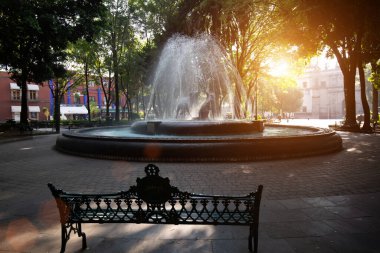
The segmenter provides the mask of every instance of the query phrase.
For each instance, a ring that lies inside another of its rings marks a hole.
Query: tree
[[[364,70],[365,66],[370,66],[371,71],[371,75],[370,80],[372,83],[372,121],[376,122],[378,119],[378,94],[379,84],[375,77],[379,72],[379,67],[378,63],[380,59],[380,35],[378,31],[378,27],[380,26],[380,21],[378,17],[380,14],[380,3],[376,6],[368,4],[365,11],[368,15],[363,16],[360,22],[361,24],[361,32],[363,35],[361,51],[359,57],[358,67],[360,76],[361,90],[361,94],[364,111],[364,123],[362,129],[363,130],[368,132],[372,131],[369,105],[366,99],[365,92],[365,83]]]
[[[344,82],[346,118],[343,127],[350,130],[359,130],[356,120],[355,85],[356,68],[363,63],[361,57],[364,37],[367,32],[368,27],[373,26],[372,22],[378,18],[378,14],[374,14],[380,9],[380,2],[375,0],[363,1],[348,0],[343,2],[338,0],[296,0],[294,1],[279,2],[287,21],[282,36],[299,46],[300,51],[308,53],[320,50],[327,46],[328,50],[327,55],[336,57],[344,77]],[[363,19],[369,15],[373,16],[367,20],[372,25],[367,25],[363,26]],[[369,12],[369,8],[376,10]]]
[[[62,77],[56,78],[53,80],[49,81],[49,87],[54,100],[54,122],[56,133],[60,133],[60,121],[61,117],[60,108],[60,104],[64,95],[65,94],[66,94],[69,88],[73,88],[76,87],[81,84],[83,80],[83,76],[71,71],[66,71]]]
[[[127,55],[126,60],[123,64],[123,70],[124,70],[121,74],[122,81],[121,84],[121,89],[126,99],[125,98],[126,104],[122,107],[128,109],[128,119],[131,120],[133,119],[133,107],[137,108],[135,109],[137,114],[139,110],[139,94],[142,92],[141,87],[144,87],[144,77],[146,73],[147,66],[145,65],[145,61],[144,52],[141,43],[140,45],[137,40],[133,45],[131,45],[126,53]],[[135,106],[133,106],[132,98],[135,98]],[[144,99],[142,96],[142,101]]]
[[[378,122],[379,120],[379,113],[378,109],[379,105],[378,92],[380,88],[380,58],[379,60],[375,60],[371,61],[371,74],[369,78],[369,80],[372,84],[372,95],[373,93],[372,102],[372,121],[374,122]]]
[[[106,120],[107,122],[111,120],[110,116],[109,109],[113,101],[112,98],[113,83],[112,72],[112,62],[110,57],[107,52],[106,48],[103,47],[98,45],[97,50],[95,50],[95,63],[94,61],[95,75],[96,75],[102,89],[104,95],[106,108]]]
[[[281,114],[284,113],[289,113],[298,111],[302,105],[303,92],[297,88],[295,80],[289,77],[285,76],[276,77],[270,75],[266,75],[264,80],[265,84],[262,92],[266,92],[268,98],[266,98],[266,110]]]
[[[54,1],[44,0],[39,1],[35,0],[2,0],[0,3],[0,33],[4,35],[0,37],[0,63],[6,66],[11,74],[11,78],[17,82],[21,89],[22,94],[21,107],[22,107],[20,120],[22,125],[28,124],[27,89],[27,82],[33,82],[40,83],[55,76],[63,76],[65,70],[63,65],[66,55],[65,50],[68,42],[83,38],[90,40],[92,36],[97,30],[100,24],[103,11],[102,0],[65,1],[61,0]]]
[[[46,118],[46,121],[50,120],[49,119],[50,113],[48,108],[47,107],[43,107],[42,110],[43,113]]]
[[[115,102],[116,109],[115,114],[115,120],[118,121],[120,120],[120,98],[119,100],[120,92],[120,85],[119,81],[120,75],[120,66],[122,61],[125,54],[126,49],[130,42],[133,38],[133,31],[131,23],[131,18],[129,10],[129,5],[127,0],[107,0],[107,6],[108,10],[107,15],[107,24],[103,34],[102,45],[106,47],[110,52],[110,56],[113,75]]]
[[[133,101],[136,101],[136,110],[138,110],[138,101],[142,101],[142,106],[144,101],[138,97],[145,93],[144,87],[146,79],[145,76],[146,72],[149,68],[148,62],[151,62],[151,57],[155,52],[155,46],[154,41],[156,37],[162,36],[165,21],[175,10],[174,6],[176,1],[162,0],[133,0],[129,1],[125,0],[107,0],[108,13],[107,18],[107,24],[99,39],[98,46],[100,49],[97,53],[97,74],[101,80],[100,73],[108,72],[109,76],[108,80],[109,84],[104,86],[102,81],[102,88],[106,98],[107,116],[111,102],[115,103],[116,109],[115,118],[118,122],[120,118],[120,107],[124,108],[128,107],[128,117],[130,118],[132,114]],[[123,94],[126,99],[126,104],[120,106],[121,100],[119,96]]]
[[[372,128],[370,124],[370,110],[369,105],[367,100],[366,91],[366,84],[364,70],[364,64],[363,60],[359,55],[358,64],[359,76],[361,91],[361,98],[364,115],[364,121],[363,125],[362,130],[366,132],[372,132]]]
[[[97,102],[92,101],[90,102],[89,113],[95,117],[98,113],[99,115],[100,109],[97,107],[99,106],[95,103]]]
[[[148,45],[152,40],[159,44],[161,42],[167,39],[167,35],[171,36],[178,26],[178,22],[181,22],[181,20],[177,19],[177,14],[179,10],[179,4],[186,2],[191,2],[193,1],[173,0],[130,0],[129,2],[131,14],[132,14],[134,22],[138,23],[139,31],[143,37],[147,39]]]
[[[74,43],[70,43],[68,49],[69,59],[75,62],[77,68],[79,73],[83,73],[85,83],[85,87],[86,93],[88,98],[86,102],[86,107],[88,111],[88,121],[91,122],[91,115],[89,93],[89,77],[94,76],[94,70],[93,72],[95,61],[95,56],[96,44],[82,39]]]

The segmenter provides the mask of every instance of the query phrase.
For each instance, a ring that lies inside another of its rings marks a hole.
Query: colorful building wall
[[[8,73],[4,72],[0,72],[0,122],[4,122],[8,120],[13,119],[19,121],[20,114],[21,110],[21,90],[14,81],[10,79]],[[28,116],[30,120],[44,120],[47,118],[44,114],[44,108],[48,109],[50,105],[50,90],[46,82],[41,85],[32,83],[28,83],[28,108],[29,114]]]
[[[15,82],[9,78],[9,73],[0,71],[0,122],[5,122],[10,119],[19,120],[21,108],[21,91]],[[53,83],[50,81],[44,82],[41,86],[33,83],[28,84],[28,99],[29,119],[41,121],[48,119],[44,113],[45,109],[49,111],[49,115],[53,117],[54,109],[54,100],[49,87]],[[100,109],[104,108],[104,95],[100,87],[90,82],[89,93],[87,96],[84,87],[81,86],[70,88],[61,101],[61,107],[78,107],[81,105],[87,106],[87,100],[94,101],[97,106]],[[82,110],[79,114],[82,118],[86,117]]]

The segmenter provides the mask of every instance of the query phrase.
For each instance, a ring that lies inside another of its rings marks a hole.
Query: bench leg
[[[78,223],[78,237],[82,237],[82,250],[85,250],[87,248],[86,235],[83,231],[82,233],[82,230],[81,223]]]
[[[254,253],[257,253],[258,249],[258,231],[259,230],[255,229],[254,234]]]
[[[248,248],[251,253],[252,251],[252,230],[250,225],[248,240]]]
[[[85,233],[82,232],[81,223],[77,223],[73,224],[72,223],[69,223],[65,224],[61,224],[61,249],[60,253],[64,253],[66,248],[66,245],[68,241],[70,238],[71,231],[74,231],[74,235],[76,233],[78,233],[78,237],[82,237],[82,250],[85,250],[87,247],[86,237]]]
[[[69,239],[69,233],[68,233],[66,228],[66,224],[61,224],[61,249],[60,253],[64,253],[65,252],[66,244]]]
[[[254,241],[254,245],[253,252],[256,253],[257,253],[258,249],[258,225],[255,225],[251,224],[250,227],[248,242],[248,248],[251,253],[252,251],[252,240]]]

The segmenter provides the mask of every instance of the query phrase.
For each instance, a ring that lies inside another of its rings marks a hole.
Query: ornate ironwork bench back
[[[252,239],[254,239],[254,252],[257,252],[259,211],[263,185],[258,186],[257,191],[241,197],[208,195],[197,194],[179,191],[177,187],[171,186],[169,179],[159,176],[159,168],[152,164],[145,166],[146,177],[136,179],[137,185],[131,186],[128,191],[106,194],[90,194],[68,193],[55,187],[49,182],[48,186],[56,200],[60,215],[60,220],[62,228],[62,239],[61,252],[63,253],[71,232],[77,233],[82,239],[82,248],[86,249],[86,235],[82,232],[81,223],[142,223],[175,224],[245,225],[250,227],[248,241],[249,250],[252,251]]]

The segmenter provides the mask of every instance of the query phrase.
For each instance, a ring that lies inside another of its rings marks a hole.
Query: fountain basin
[[[217,162],[250,161],[291,158],[325,154],[340,151],[342,147],[342,139],[335,131],[328,129],[309,127],[276,125],[266,124],[264,132],[249,133],[245,132],[240,134],[233,133],[200,135],[157,134],[133,133],[130,127],[114,127],[85,129],[67,132],[58,137],[56,143],[56,150],[75,155],[105,159],[110,159],[134,161],[165,162]]]
[[[248,121],[242,120],[220,121],[196,121],[193,120],[189,121],[138,121],[132,124],[131,129],[134,133],[150,135],[163,135],[186,136],[202,136],[215,135],[219,136],[226,135],[234,135],[251,134],[257,132],[261,132],[264,130],[263,121]]]

